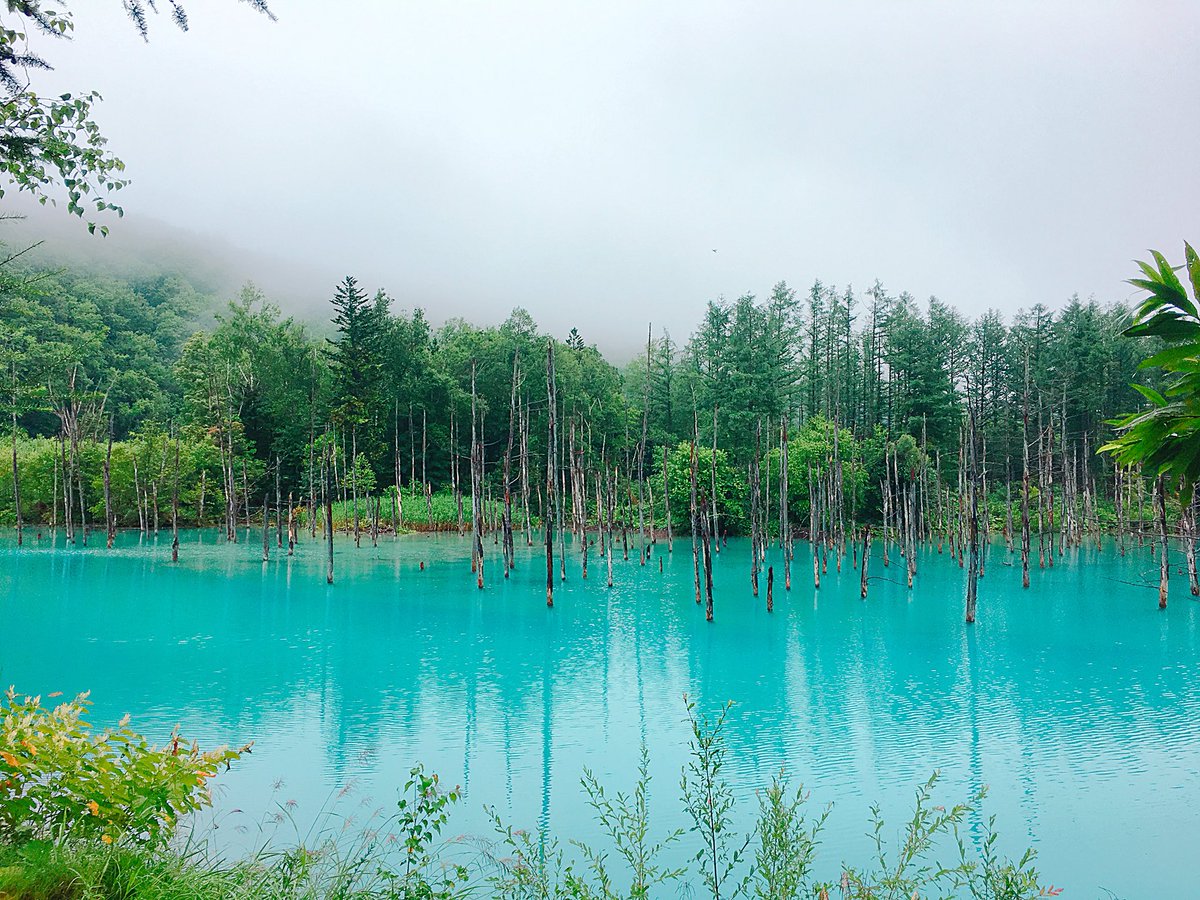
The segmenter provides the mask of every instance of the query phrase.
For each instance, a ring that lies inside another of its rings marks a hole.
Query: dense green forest
[[[619,369],[574,331],[560,339],[543,334],[527,312],[517,308],[500,324],[482,326],[455,319],[433,328],[422,309],[402,310],[383,290],[369,295],[350,277],[331,291],[331,338],[321,337],[249,285],[232,301],[221,301],[172,276],[124,280],[70,271],[40,271],[8,265],[0,289],[0,343],[25,522],[61,522],[68,506],[103,524],[107,457],[111,514],[118,525],[148,524],[176,483],[177,440],[180,520],[218,522],[260,505],[266,492],[304,498],[315,492],[323,458],[339,497],[351,488],[365,499],[398,482],[406,493],[470,492],[474,422],[483,496],[498,502],[505,490],[531,496],[531,519],[543,512],[548,433],[547,347],[553,360],[562,495],[575,493],[574,459],[585,473],[614,470],[622,485],[645,486],[641,504],[665,482],[675,525],[687,526],[689,442],[698,439],[701,493],[716,491],[721,531],[750,531],[752,460],[764,461],[763,503],[770,508],[772,477],[778,487],[781,435],[787,428],[793,521],[807,517],[810,483],[832,458],[836,431],[846,510],[861,522],[881,519],[889,453],[902,454],[898,482],[915,478],[914,465],[937,471],[948,485],[957,478],[965,415],[972,410],[993,488],[1021,479],[1025,445],[1034,476],[1111,498],[1115,484],[1112,465],[1093,451],[1112,436],[1108,420],[1137,406],[1141,398],[1129,385],[1150,341],[1121,338],[1129,309],[1072,298],[1058,310],[1036,304],[1007,322],[994,310],[972,321],[936,298],[925,304],[876,284],[862,294],[816,282],[803,294],[780,281],[765,296],[711,301],[685,344],[651,330],[644,352]],[[14,521],[12,473],[7,472],[0,515]],[[653,504],[660,525],[666,515],[660,490]],[[579,489],[594,499],[590,475]]]

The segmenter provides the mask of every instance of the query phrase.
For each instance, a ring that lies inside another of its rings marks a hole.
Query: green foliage
[[[20,697],[10,686],[0,711],[0,843],[15,844],[42,839],[95,841],[161,847],[170,838],[181,817],[211,804],[208,782],[222,766],[236,760],[250,748],[201,751],[194,743],[189,747],[176,730],[167,745],[158,748],[129,728],[127,716],[114,728],[95,734],[84,718],[90,704],[86,693],[48,710],[42,707],[40,697]]]
[[[685,706],[692,733],[689,762],[685,765],[681,785],[683,804],[692,824],[689,830],[699,846],[692,858],[709,893],[717,900],[725,897],[731,900],[746,893],[751,875],[740,871],[753,835],[738,835],[732,820],[734,801],[732,789],[722,774],[729,754],[724,735],[727,714],[733,703],[726,704],[714,720],[696,712],[695,703],[685,697]]]
[[[804,521],[809,513],[809,478],[819,481],[840,460],[845,494],[849,505],[860,502],[868,485],[867,476],[862,459],[864,448],[848,428],[838,427],[836,445],[834,437],[835,425],[820,415],[810,419],[789,439],[788,458],[789,509],[795,521]],[[779,453],[773,449],[771,456],[777,474]]]
[[[449,811],[461,798],[461,789],[457,787],[448,791],[441,789],[437,774],[426,774],[423,767],[419,765],[412,769],[401,798],[397,802],[398,813],[396,824],[403,852],[403,866],[397,869],[386,866],[378,867],[377,874],[387,886],[389,894],[411,900],[450,900],[459,895],[469,876],[468,868],[461,863],[439,864],[440,835],[449,820]]]
[[[23,91],[0,101],[0,172],[18,191],[30,193],[43,205],[56,202],[54,196],[46,190],[47,186],[61,184],[67,191],[67,210],[80,218],[90,206],[94,211],[115,210],[120,216],[124,211],[111,200],[111,195],[129,184],[121,175],[125,168],[124,162],[105,149],[107,143],[92,115],[92,108],[101,97],[96,91],[75,95],[66,93],[56,98],[44,98],[30,91]],[[107,235],[109,226],[88,222],[88,231]],[[0,35],[13,33],[0,28]]]
[[[807,886],[814,862],[821,832],[831,811],[829,806],[811,823],[802,812],[808,797],[801,786],[791,795],[784,774],[780,773],[759,795],[760,810],[756,832],[757,843],[754,871],[754,891],[758,900],[790,900],[811,895]]]
[[[40,0],[8,0],[0,10],[0,87],[5,93],[0,99],[0,176],[19,190],[33,195],[41,204],[56,203],[54,189],[60,186],[66,191],[68,212],[81,218],[89,207],[95,212],[114,211],[123,216],[123,211],[110,197],[129,183],[122,176],[125,164],[106,149],[107,141],[92,117],[93,106],[101,99],[96,91],[63,94],[57,97],[42,97],[31,88],[30,72],[50,70],[50,64],[30,48],[35,38],[68,39],[75,28],[72,12],[59,3],[51,10]],[[151,0],[125,0],[124,7],[142,36],[147,36],[146,10],[156,8]],[[187,18],[179,1],[170,3],[174,23],[186,31]],[[265,0],[248,0],[258,11],[271,15]],[[88,231],[107,235],[109,227],[88,222]]]
[[[731,465],[727,451],[717,449],[716,454],[716,500],[718,516],[735,533],[743,529],[747,518],[745,476]],[[686,531],[690,526],[690,518],[691,442],[682,442],[670,450],[667,459],[667,482],[672,500],[673,527]],[[712,500],[712,468],[713,452],[711,447],[698,446],[696,450],[697,460],[697,503]]]
[[[1196,309],[1200,298],[1200,257],[1189,244],[1185,244],[1185,265],[1192,297],[1163,255],[1154,251],[1155,265],[1139,262],[1145,277],[1130,279],[1130,283],[1150,293],[1135,312],[1133,324],[1124,331],[1127,336],[1160,338],[1167,346],[1142,361],[1141,367],[1160,367],[1167,375],[1167,383],[1162,393],[1146,385],[1133,385],[1149,404],[1149,409],[1114,420],[1119,436],[1101,447],[1122,465],[1139,467],[1144,473],[1163,476],[1187,503],[1200,476],[1200,318]]]
[[[892,847],[877,807],[871,811],[876,857],[864,868],[842,863],[839,886],[814,878],[819,839],[830,810],[808,819],[803,790],[791,792],[782,774],[759,794],[759,819],[748,834],[733,828],[734,799],[724,776],[728,704],[713,721],[697,714],[695,704],[684,699],[692,732],[690,760],[684,768],[682,801],[693,827],[651,839],[649,757],[644,748],[632,792],[611,794],[588,772],[581,783],[604,838],[603,846],[573,842],[584,863],[579,869],[552,833],[515,829],[490,810],[497,838],[489,843],[442,838],[462,793],[443,789],[436,775],[414,766],[391,816],[358,834],[347,834],[339,818],[333,831],[310,831],[298,846],[260,850],[247,859],[228,861],[194,842],[184,855],[167,847],[165,840],[179,817],[208,803],[207,782],[219,765],[236,759],[240,751],[200,752],[175,743],[156,751],[122,725],[102,735],[92,735],[82,719],[86,697],[47,713],[35,698],[17,699],[10,691],[0,749],[0,896],[23,900],[260,900],[455,900],[479,895],[514,900],[644,900],[686,889],[687,869],[669,866],[663,858],[678,841],[695,840],[697,872],[711,897],[749,895],[765,900],[840,896],[857,900],[943,896],[970,897],[980,900],[1031,900],[1061,893],[1041,883],[1031,850],[1014,860],[1001,854],[993,817],[973,826],[968,837],[959,828],[985,798],[948,808],[933,803],[937,774],[917,791],[914,811]],[[936,855],[947,846],[957,849],[958,859],[941,863]]]
[[[648,900],[658,887],[677,880],[685,870],[666,867],[660,860],[662,853],[682,837],[683,830],[670,831],[661,841],[651,841],[648,801],[650,779],[648,749],[643,745],[637,780],[632,794],[618,793],[611,798],[592,773],[586,770],[582,782],[589,803],[601,828],[622,861],[631,881],[627,890],[616,890],[607,862],[607,854],[577,843],[594,877],[594,885],[585,895],[606,900]]]

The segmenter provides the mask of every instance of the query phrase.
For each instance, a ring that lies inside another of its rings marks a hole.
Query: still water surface
[[[235,846],[263,840],[263,823],[283,805],[302,831],[327,807],[362,824],[391,801],[417,760],[466,790],[451,829],[469,834],[490,834],[485,804],[519,827],[547,825],[563,837],[596,838],[578,782],[586,766],[612,788],[630,788],[643,743],[650,751],[653,813],[661,830],[685,824],[676,798],[688,734],[681,697],[686,691],[707,712],[732,699],[730,772],[746,824],[756,810],[755,791],[780,769],[811,791],[813,807],[835,803],[823,847],[827,865],[866,857],[868,805],[877,800],[897,833],[917,784],[940,769],[939,802],[962,801],[987,786],[1006,850],[1036,845],[1043,873],[1071,897],[1186,897],[1194,893],[1200,814],[1200,608],[1177,577],[1169,610],[1157,611],[1156,567],[1146,547],[1121,559],[1111,546],[1070,552],[1025,591],[1002,545],[993,547],[974,628],[962,625],[963,572],[945,555],[923,552],[915,590],[905,589],[901,564],[883,568],[876,545],[870,598],[860,602],[857,571],[829,572],[814,592],[806,546],[799,543],[792,591],[777,577],[773,615],[749,591],[747,544],[733,541],[715,560],[716,622],[708,625],[694,601],[689,543],[645,567],[618,559],[611,591],[595,558],[586,582],[573,556],[552,611],[544,606],[544,557],[518,543],[518,570],[505,582],[490,544],[486,590],[474,587],[467,538],[418,536],[381,539],[378,548],[339,541],[337,584],[325,585],[319,545],[306,543],[263,564],[256,535],[230,546],[215,532],[185,533],[178,565],[171,565],[169,539],[120,534],[116,549],[67,547],[45,535],[18,553],[10,535],[0,539],[0,680],[25,692],[92,691],[97,724],[131,713],[134,726],[160,741],[177,721],[205,744],[255,742],[254,755],[222,777],[217,800],[222,839]]]

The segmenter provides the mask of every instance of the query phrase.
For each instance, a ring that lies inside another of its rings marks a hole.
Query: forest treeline
[[[24,522],[153,527],[173,500],[181,522],[232,523],[260,509],[267,495],[312,502],[323,477],[338,500],[361,496],[364,523],[380,497],[379,521],[437,519],[433,497],[449,493],[443,517],[471,526],[473,494],[497,517],[507,491],[518,527],[543,518],[551,501],[574,505],[567,514],[595,518],[605,497],[617,516],[687,530],[693,506],[708,503],[718,532],[751,533],[756,514],[765,533],[778,532],[780,511],[804,529],[823,480],[836,469],[838,517],[875,523],[896,512],[906,484],[920,482],[927,512],[964,469],[964,422],[972,412],[982,475],[994,495],[1032,471],[1034,489],[1072,493],[1098,524],[1100,500],[1113,497],[1119,482],[1109,460],[1094,453],[1112,431],[1106,422],[1140,404],[1130,383],[1153,341],[1121,338],[1128,308],[1072,298],[1058,310],[1035,304],[1007,321],[994,310],[972,320],[935,298],[924,304],[876,284],[863,294],[816,282],[804,293],[778,282],[766,295],[710,302],[686,342],[650,328],[643,354],[618,368],[574,330],[561,339],[544,334],[526,310],[516,309],[499,325],[479,326],[456,319],[434,328],[420,309],[404,309],[383,291],[367,292],[350,277],[331,290],[331,337],[316,335],[251,286],[224,304],[174,276],[127,280],[37,269],[3,268],[0,350],[15,464],[4,476],[0,516],[15,520],[13,476],[18,473]],[[692,444],[697,447],[697,501],[689,500]]]

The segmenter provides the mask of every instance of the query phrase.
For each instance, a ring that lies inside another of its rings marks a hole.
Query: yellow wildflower
[[[97,801],[93,800],[88,802],[87,806],[93,816],[99,816],[99,807]]]
[[[106,844],[112,844],[113,840],[111,836],[107,834],[103,834],[101,838],[102,842]]]
[[[9,766],[13,768],[19,768],[19,763],[15,756],[8,752],[0,752],[0,758]]]

